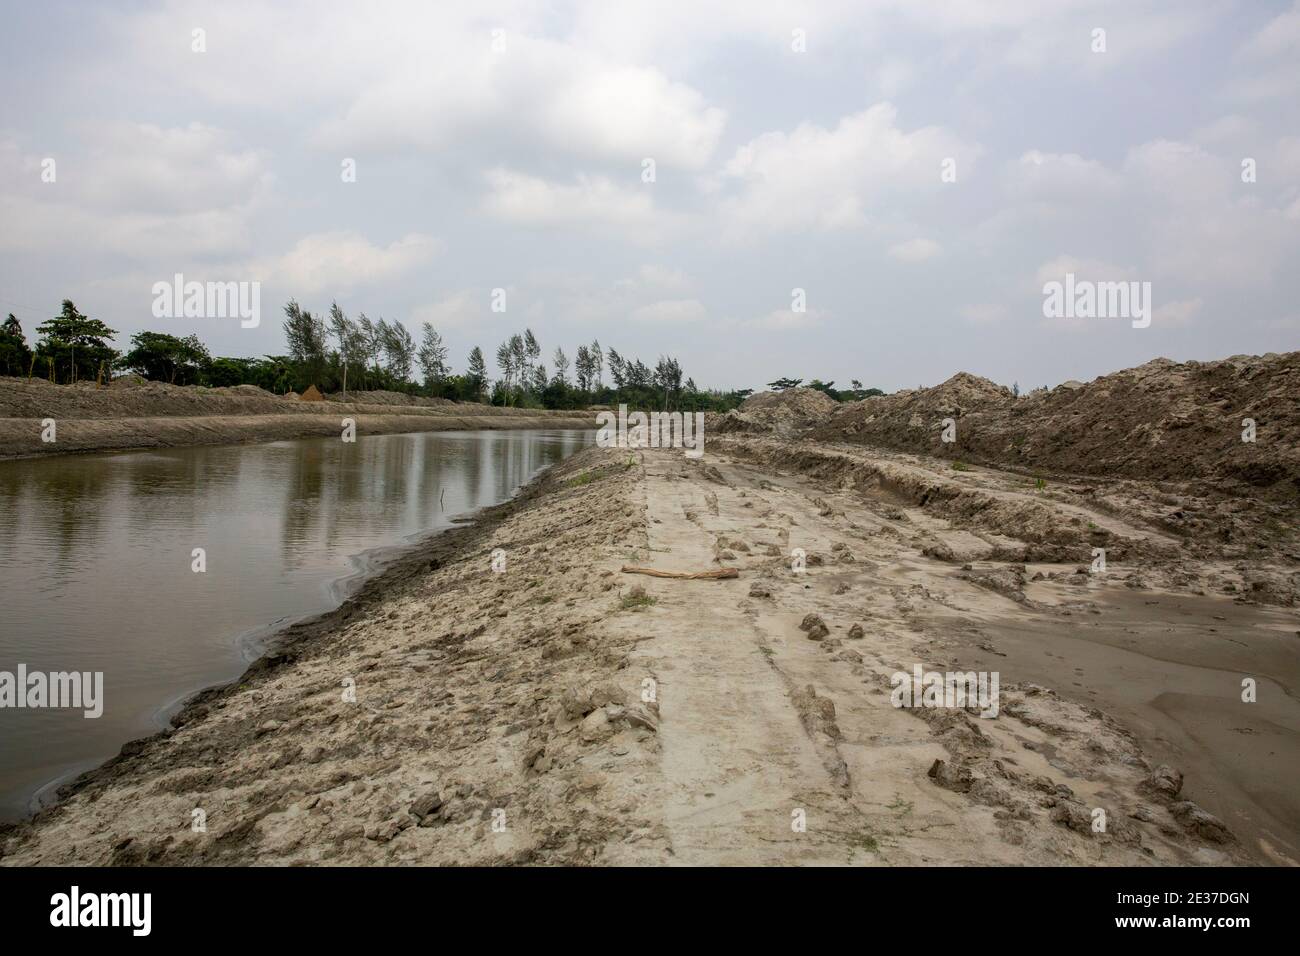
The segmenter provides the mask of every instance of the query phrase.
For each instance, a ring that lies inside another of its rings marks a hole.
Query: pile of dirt
[[[825,421],[838,406],[837,402],[821,391],[802,387],[762,393],[751,396],[738,408],[721,417],[712,427],[718,433],[775,433],[779,435],[792,435]]]
[[[346,398],[337,393],[324,396],[312,385],[301,396],[293,391],[281,397],[251,384],[228,387],[176,386],[126,375],[101,388],[92,381],[68,385],[55,385],[46,380],[0,376],[0,418],[97,419],[304,414],[334,414],[339,410],[322,407],[325,400],[354,407],[463,409],[465,414],[535,414],[538,410],[510,409],[415,396],[387,391],[349,391]]]
[[[104,419],[167,415],[182,416],[284,414],[296,404],[252,385],[218,388],[172,385],[144,380],[135,376],[126,376],[99,388],[93,381],[67,385],[56,385],[46,380],[0,377],[0,418]]]
[[[1300,352],[1181,363],[1162,358],[1085,383],[1072,382],[1017,398],[1009,390],[964,372],[934,388],[894,393],[840,407],[830,419],[808,434],[817,440],[854,442],[1032,471],[1167,480],[1208,479],[1243,493],[1288,499],[1300,495]],[[945,418],[955,421],[955,441],[944,441]],[[1254,423],[1254,440],[1249,440],[1247,419]]]
[[[875,443],[905,450],[929,450],[930,443],[940,443],[946,418],[956,422],[977,412],[994,411],[1010,407],[1016,399],[1010,390],[987,379],[961,371],[941,384],[932,388],[903,390],[889,395],[877,396],[835,407],[829,422],[819,422],[815,435],[828,437],[828,430],[837,429],[850,436],[868,431]],[[913,448],[919,433],[927,448]]]

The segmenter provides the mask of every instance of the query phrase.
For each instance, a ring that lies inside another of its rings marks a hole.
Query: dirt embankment
[[[740,407],[720,416],[714,416],[709,425],[718,434],[753,434],[772,433],[785,437],[792,437],[824,422],[837,410],[838,404],[823,392],[801,386],[778,392],[767,392],[751,396]]]
[[[1235,357],[1217,361],[1176,363],[1163,358],[1084,383],[1072,382],[1017,398],[1007,389],[963,372],[938,386],[875,397],[840,407],[806,434],[821,441],[845,441],[1045,473],[1164,480],[1205,479],[1234,494],[1300,502],[1300,352]],[[944,442],[945,418],[955,422],[955,441]]]
[[[127,746],[120,757],[68,787],[64,803],[0,836],[5,864],[443,864],[547,863],[847,864],[1202,864],[1300,860],[1294,767],[1300,762],[1300,722],[1294,702],[1296,612],[1257,600],[1242,572],[1220,562],[1188,559],[1176,540],[1141,519],[1108,513],[1073,491],[1038,496],[1017,477],[981,470],[951,476],[946,462],[807,446],[795,455],[780,441],[728,435],[700,462],[673,451],[584,450],[547,472],[516,499],[425,545],[332,613],[290,629],[277,648],[231,687],[203,694],[183,711],[175,730]],[[893,674],[924,670],[1000,672],[998,713],[981,718],[978,706],[894,705]],[[1103,531],[1119,556],[1099,575],[1032,549],[1084,547]],[[685,580],[625,574],[624,565],[684,573],[735,567],[731,580]],[[1258,705],[1239,700],[1242,672],[1260,681]]]
[[[100,389],[90,382],[60,387],[45,381],[0,377],[0,458],[88,451],[267,441],[314,436],[341,435],[344,417],[354,420],[358,435],[423,431],[516,428],[590,428],[595,426],[594,414],[510,408],[406,396],[391,392],[351,393],[346,401],[336,394],[315,402],[277,396],[251,385],[222,388],[182,387],[127,378]],[[54,441],[45,441],[46,420],[54,420]]]

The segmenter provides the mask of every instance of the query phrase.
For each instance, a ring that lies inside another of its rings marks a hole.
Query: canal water
[[[20,818],[52,793],[53,786],[115,754],[125,741],[159,730],[185,697],[202,687],[234,679],[258,652],[260,640],[291,620],[336,607],[359,577],[397,549],[482,507],[505,501],[536,473],[594,441],[592,431],[519,430],[368,436],[348,444],[333,438],[0,462],[0,673],[73,671],[103,674],[103,715],[87,719],[81,710],[0,707],[0,820]]]

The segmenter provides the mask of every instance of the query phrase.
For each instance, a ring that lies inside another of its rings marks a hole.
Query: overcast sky
[[[1300,95],[1300,2],[1166,2],[741,2],[446,3],[4,3],[0,47],[5,86],[0,113],[0,313],[15,312],[28,334],[66,298],[124,334],[146,328],[200,336],[218,355],[281,353],[283,301],[401,320],[416,334],[427,319],[445,335],[456,371],[476,343],[490,356],[504,336],[531,326],[547,355],[593,339],[647,361],[672,353],[700,386],[753,387],[785,375],[894,389],[935,383],[962,369],[1025,387],[1091,377],[1161,356],[1184,360],[1300,348]],[[1148,329],[1122,319],[1044,319],[1042,284],[1069,271],[1090,279],[1150,281],[1155,309]],[[151,285],[180,272],[188,279],[261,281],[262,326],[243,330],[237,319],[153,319]],[[506,288],[506,313],[491,312],[492,289]],[[792,289],[806,290],[807,311],[792,312]],[[356,182],[343,182],[343,160],[356,160]],[[55,159],[56,181],[42,182],[44,159]],[[1243,182],[1244,159],[1254,159],[1256,182]],[[194,52],[194,29],[202,29],[207,52]],[[645,159],[654,159],[655,182],[643,182]]]

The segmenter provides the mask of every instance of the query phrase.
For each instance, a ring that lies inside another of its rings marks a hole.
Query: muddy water
[[[88,720],[81,710],[0,708],[0,820],[21,816],[57,781],[94,766],[130,739],[155,731],[190,691],[235,678],[258,651],[259,641],[285,622],[334,607],[362,573],[383,563],[384,554],[475,510],[505,500],[538,471],[592,442],[592,432],[533,430],[435,433],[362,437],[352,444],[330,439],[0,462],[0,670],[103,672],[103,716]],[[195,571],[195,549],[203,549],[206,569]]]
[[[1100,589],[1087,595],[1098,604],[1100,614],[1078,614],[1066,620],[1005,619],[987,628],[1005,659],[969,647],[971,664],[1001,671],[1003,683],[1022,680],[1037,682],[1110,713],[1136,734],[1144,750],[1156,761],[1170,764],[1185,773],[1184,795],[1222,819],[1262,863],[1300,863],[1300,614],[1291,609],[1236,604],[1225,598]],[[1248,676],[1256,681],[1257,701],[1241,701],[1242,680]]]

